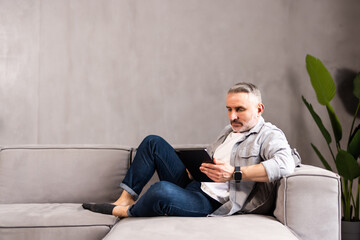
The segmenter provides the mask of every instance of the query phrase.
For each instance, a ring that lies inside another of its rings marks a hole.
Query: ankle
[[[135,203],[135,199],[134,201],[132,194],[131,196],[127,191],[124,190],[118,200],[113,203],[114,204],[120,206],[126,206],[133,205]]]
[[[117,217],[121,217],[125,218],[129,216],[128,215],[127,212],[130,206],[116,206],[112,211],[112,215],[116,216]]]

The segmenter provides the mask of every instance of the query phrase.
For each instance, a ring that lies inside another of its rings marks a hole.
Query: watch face
[[[242,173],[240,172],[235,172],[234,174],[234,178],[236,181],[240,181],[242,177]]]

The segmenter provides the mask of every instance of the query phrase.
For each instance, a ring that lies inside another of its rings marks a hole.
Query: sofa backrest
[[[69,145],[63,146],[55,145],[51,146],[47,145],[41,146],[37,145],[35,146],[20,146],[2,147],[0,150],[0,203],[57,203],[106,202],[115,201],[122,191],[119,185],[124,177],[129,166],[131,153],[132,149],[127,147],[115,146],[83,145]]]

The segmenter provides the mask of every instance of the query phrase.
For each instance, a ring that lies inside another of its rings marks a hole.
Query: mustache
[[[232,125],[234,123],[243,125],[243,123],[236,119],[234,120],[232,120],[231,123]]]

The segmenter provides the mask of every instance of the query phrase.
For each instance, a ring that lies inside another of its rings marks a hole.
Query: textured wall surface
[[[326,125],[330,127],[325,110],[318,105],[305,68],[305,55],[309,53],[321,59],[336,79],[337,85],[343,86],[343,96],[347,96],[348,79],[353,71],[360,71],[360,21],[358,15],[360,8],[360,1],[354,0],[306,0],[302,1],[286,0],[230,0],[226,1],[212,0],[141,0],[0,0],[0,145],[18,144],[89,143],[132,145],[136,146],[147,134],[159,134],[174,144],[211,143],[228,122],[225,107],[226,90],[238,81],[251,81],[262,89],[265,108],[264,118],[280,127],[286,134],[291,145],[299,150],[305,163],[322,166],[310,147],[310,142],[314,143],[326,154],[327,147],[311,117],[301,100],[301,94],[308,99],[323,118]],[[344,104],[337,94],[332,103],[344,127],[344,134],[347,138],[352,117],[344,108]]]

